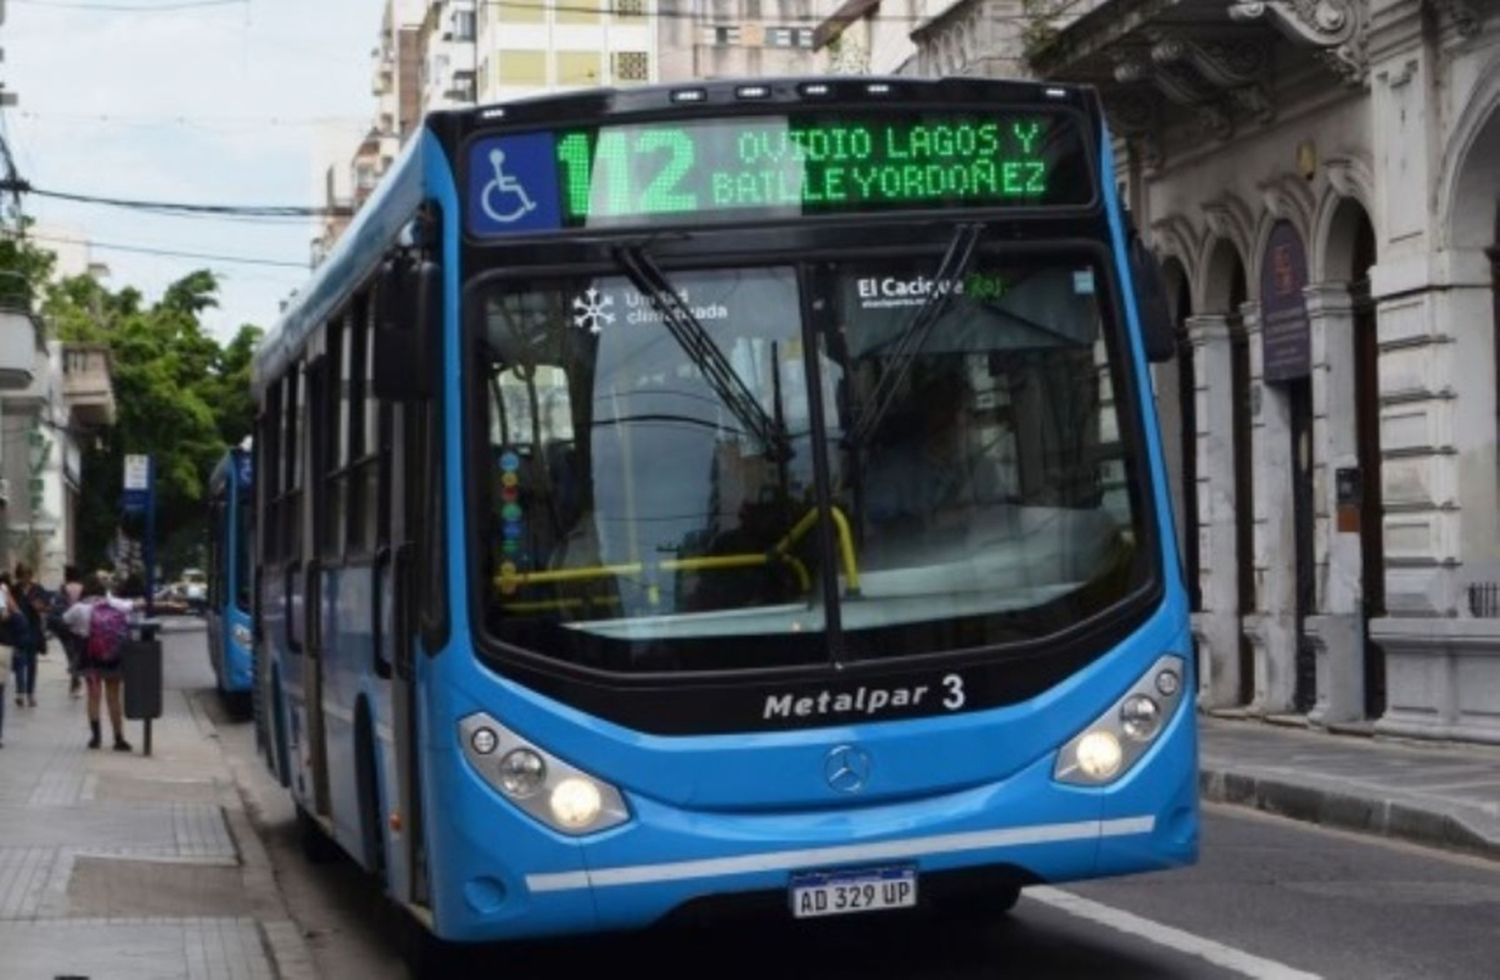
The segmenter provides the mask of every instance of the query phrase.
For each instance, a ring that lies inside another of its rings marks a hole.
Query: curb
[[[262,943],[277,980],[318,980],[316,963],[302,930],[292,918],[276,879],[274,866],[253,816],[253,802],[242,783],[239,772],[224,749],[216,723],[208,712],[201,710],[192,692],[182,691],[191,714],[205,735],[214,740],[232,789],[240,805],[237,809],[220,804],[220,811],[240,859],[243,886],[253,898],[253,912]]]
[[[1243,806],[1302,821],[1466,852],[1500,862],[1500,842],[1471,827],[1459,816],[1396,800],[1362,796],[1276,778],[1200,766],[1200,795],[1205,801]]]

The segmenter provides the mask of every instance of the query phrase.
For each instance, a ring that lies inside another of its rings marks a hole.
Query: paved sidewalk
[[[84,701],[69,696],[64,660],[56,644],[41,661],[36,708],[17,708],[13,676],[7,680],[3,746],[0,750],[0,975],[7,980],[51,980],[58,977],[121,978],[286,978],[309,975],[299,933],[290,926],[261,844],[250,829],[211,724],[197,712],[189,691],[212,683],[198,633],[164,633],[167,684],[163,717],[154,723],[152,757],[142,756],[142,722],[127,722],[127,737],[136,747],[131,754],[111,752],[109,721],[104,721],[104,749],[88,751]]]
[[[1324,733],[1259,722],[1200,717],[1200,769],[1204,800],[1248,805],[1290,817],[1429,844],[1457,848],[1500,860],[1500,747],[1454,743],[1433,743]]]

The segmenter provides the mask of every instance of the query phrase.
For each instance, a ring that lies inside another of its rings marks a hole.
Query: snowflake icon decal
[[[601,296],[597,288],[591,287],[582,295],[573,299],[572,307],[576,312],[573,318],[574,325],[580,329],[587,329],[592,335],[599,335],[602,325],[614,323],[616,315],[608,310],[613,304],[613,298],[608,295]]]

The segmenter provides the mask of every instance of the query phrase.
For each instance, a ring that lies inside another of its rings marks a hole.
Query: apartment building
[[[454,42],[442,38],[442,31],[433,28],[445,22],[432,8],[458,6],[451,0],[386,0],[376,45],[371,50],[371,90],[376,105],[369,129],[355,137],[352,152],[347,142],[330,154],[325,147],[320,154],[333,160],[322,167],[318,193],[327,212],[310,248],[310,264],[315,267],[322,261],[396,157],[403,142],[421,121],[430,72],[425,59],[424,40],[435,38],[435,45],[451,46]],[[451,88],[455,81],[451,69],[445,83]],[[431,87],[441,92],[442,81]],[[464,0],[471,9],[475,0]]]
[[[815,0],[661,0],[659,13],[661,62],[660,77],[664,80],[779,77],[805,75],[816,70],[814,58],[814,33],[819,21]]]
[[[641,84],[659,80],[656,0],[480,0],[477,37],[479,102],[492,103],[543,93],[601,86]]]
[[[427,3],[420,29],[418,43],[421,54],[421,84],[420,103],[423,111],[474,104],[476,96],[476,72],[478,61],[477,19],[479,8],[489,6],[488,0],[434,0]]]

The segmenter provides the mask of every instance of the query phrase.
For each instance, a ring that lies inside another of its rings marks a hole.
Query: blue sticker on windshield
[[[561,224],[553,135],[549,132],[480,140],[470,147],[468,225],[472,234],[483,236],[557,230]]]

